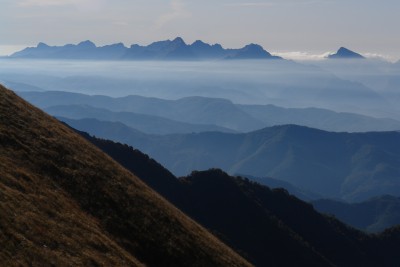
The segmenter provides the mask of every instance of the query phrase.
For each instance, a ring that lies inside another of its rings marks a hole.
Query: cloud
[[[298,61],[317,61],[326,59],[329,55],[333,54],[336,52],[314,53],[305,52],[297,51],[291,51],[287,52],[271,52],[271,54],[282,57],[286,59]],[[382,54],[374,53],[363,53],[361,54],[367,58],[372,59],[382,60],[390,62],[394,62],[397,60],[396,59],[390,56]]]
[[[314,54],[306,52],[294,51],[290,51],[292,52],[271,52],[271,54],[275,55],[280,56],[286,59],[296,60],[300,61],[321,60],[325,59],[328,55],[332,54],[334,52],[327,52],[319,54]]]
[[[185,5],[182,0],[171,0],[170,5],[170,10],[166,13],[159,17],[156,22],[156,28],[160,28],[172,21],[178,19],[186,18],[191,17],[191,13],[187,10],[186,9]]]
[[[363,53],[363,57],[364,56],[367,58],[373,59],[377,59],[391,62],[395,62],[396,60],[396,59],[390,56],[382,54],[376,53]]]

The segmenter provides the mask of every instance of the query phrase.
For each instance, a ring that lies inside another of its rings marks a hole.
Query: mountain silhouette
[[[219,56],[225,53],[224,49],[223,48],[220,44],[216,44],[212,45],[206,43],[200,40],[196,40],[191,46],[192,50],[197,52],[196,53],[197,57],[206,59],[209,58],[211,59]]]
[[[10,56],[12,58],[35,58],[58,59],[65,59],[118,60],[194,60],[217,59],[222,59],[226,58],[233,59],[282,59],[279,57],[273,56],[260,46],[255,44],[251,44],[239,49],[224,49],[220,44],[210,45],[199,40],[190,45],[186,44],[180,36],[172,40],[157,41],[145,46],[135,44],[127,48],[121,43],[99,47],[90,41],[85,41],[76,45],[70,44],[62,46],[49,46],[43,43],[39,43],[36,47],[29,47],[15,53]]]
[[[328,56],[329,59],[363,59],[366,58],[359,54],[344,47],[341,47],[336,53]]]
[[[234,134],[213,132],[193,134],[178,134],[163,136],[147,136],[132,134],[128,134],[115,138],[115,132],[104,124],[100,132],[91,132],[90,125],[76,123],[72,120],[64,120],[71,126],[103,138],[111,138],[115,141],[126,143],[147,153],[175,174],[179,176],[188,174],[193,170],[202,170],[217,167],[233,174],[238,173],[261,177],[267,176],[288,182],[295,186],[311,192],[315,192],[326,198],[336,198],[351,201],[360,201],[384,194],[400,196],[400,185],[398,178],[400,174],[400,132],[339,133],[328,132],[294,125],[276,126],[243,134]]]
[[[75,119],[79,119],[92,118],[104,121],[120,122],[130,127],[135,127],[135,129],[145,133],[154,134],[190,133],[214,131],[234,133],[236,131],[226,128],[209,124],[196,124],[176,121],[157,116],[130,112],[113,112],[106,109],[93,107],[85,105],[70,105],[64,106],[54,106],[44,109],[47,112],[52,115],[59,117],[63,117]]]
[[[383,196],[375,197],[359,203],[348,203],[325,199],[312,201],[313,206],[319,211],[324,213],[331,214],[342,221],[359,229],[371,232],[380,232],[390,227],[400,224],[400,198],[392,196],[387,195]]]
[[[238,175],[238,176],[246,178],[250,180],[251,181],[259,183],[259,184],[264,185],[272,189],[279,188],[283,188],[288,191],[291,195],[293,195],[302,200],[307,202],[320,200],[321,199],[321,195],[317,194],[317,193],[305,190],[301,188],[295,186],[287,182],[269,177],[256,177],[249,175],[236,174]]]
[[[0,238],[1,249],[0,253],[1,265],[8,266],[184,266],[251,266],[245,260],[199,225],[189,218],[142,182],[139,178],[128,171],[68,127],[24,101],[12,92],[0,86]]]
[[[151,115],[185,123],[213,125],[225,128],[240,132],[247,132],[257,130],[269,126],[291,124],[295,124],[329,131],[348,132],[385,131],[400,130],[400,121],[392,119],[377,118],[351,113],[340,113],[318,108],[287,108],[271,105],[243,105],[235,104],[228,100],[220,98],[194,97],[187,97],[175,100],[169,100],[133,95],[124,97],[114,98],[103,96],[92,96],[76,93],[51,91],[45,92],[33,92],[38,90],[25,85],[10,83],[20,90],[18,94],[30,102],[44,109],[56,106],[85,105],[117,112],[130,112]],[[21,92],[25,89],[32,92]]]
[[[277,56],[273,56],[268,52],[263,49],[260,45],[254,44],[249,44],[251,45],[247,45],[243,48],[235,51],[236,52],[231,55],[227,56],[228,59],[281,59],[283,58]]]
[[[368,235],[355,230],[331,217],[322,215],[315,211],[312,206],[290,195],[283,189],[271,189],[240,177],[232,177],[217,169],[192,173],[185,177],[177,178],[161,165],[143,153],[126,145],[92,137],[85,133],[79,133],[109,155],[173,203],[179,208],[205,226],[227,243],[238,250],[257,266],[395,266],[399,261],[396,251],[399,247],[398,228],[389,229],[380,235]]]

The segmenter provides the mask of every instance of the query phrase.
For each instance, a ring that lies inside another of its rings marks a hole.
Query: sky
[[[393,61],[400,59],[400,1],[396,0],[0,0],[0,56],[27,46],[34,46],[41,41],[51,45],[62,45],[68,43],[77,43],[88,39],[100,45],[122,42],[127,46],[134,44],[146,45],[154,41],[170,39],[180,36],[188,43],[200,39],[209,43],[219,43],[228,48],[238,48],[250,43],[258,43],[270,52],[291,57],[318,58],[343,46],[369,56],[382,56]]]

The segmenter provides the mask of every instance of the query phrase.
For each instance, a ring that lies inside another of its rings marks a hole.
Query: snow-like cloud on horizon
[[[326,59],[329,55],[335,53],[333,52],[317,53],[313,53],[297,51],[291,51],[289,52],[271,52],[271,54],[279,56],[284,58],[287,59],[302,61],[321,60]]]

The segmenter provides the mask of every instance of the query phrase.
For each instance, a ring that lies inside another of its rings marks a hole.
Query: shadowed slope
[[[19,98],[12,92],[0,86],[0,213],[0,243],[2,247],[0,254],[1,261],[7,265],[21,265],[60,266],[72,265],[99,266],[133,266],[142,263],[151,266],[245,266],[250,265],[204,229],[188,218],[130,173],[67,127]]]
[[[345,225],[334,218],[324,216],[315,211],[312,206],[288,194],[284,189],[271,189],[238,177],[231,177],[219,170],[212,170],[200,172],[194,172],[189,176],[178,179],[158,163],[144,154],[126,145],[92,137],[84,133],[80,133],[85,137],[139,177],[158,192],[167,198],[193,218],[221,237],[228,244],[240,251],[250,260],[258,266],[395,266],[399,264],[396,252],[400,247],[398,228],[391,229],[380,235],[368,235]]]
[[[238,173],[260,177],[267,176],[284,181],[308,191],[315,192],[326,198],[341,198],[348,201],[362,201],[372,197],[387,194],[398,196],[400,191],[400,132],[336,133],[292,125],[276,126],[244,134],[231,134],[214,132],[194,134],[155,136],[132,133],[118,136],[110,127],[106,127],[109,123],[97,122],[96,131],[88,125],[71,120],[65,120],[69,125],[103,138],[111,139],[129,144],[150,155],[176,175],[185,175],[194,170],[203,170],[211,168],[220,168],[232,174]]]
[[[228,244],[245,255],[250,261],[258,266],[297,266],[330,266],[329,262],[310,248],[307,242],[280,222],[269,213],[253,201],[252,197],[247,197],[241,190],[232,178],[217,170],[205,172],[194,172],[192,176],[178,179],[158,163],[141,152],[126,145],[92,137],[83,132],[79,133],[116,160],[123,166],[140,177],[146,183],[181,209],[186,213],[216,234]]]
[[[387,228],[400,224],[400,198],[388,195],[375,197],[365,201],[357,203],[349,203],[326,199],[316,200],[312,202],[313,206],[320,212],[325,213],[332,214],[342,221],[359,229],[371,232],[380,232]]]

